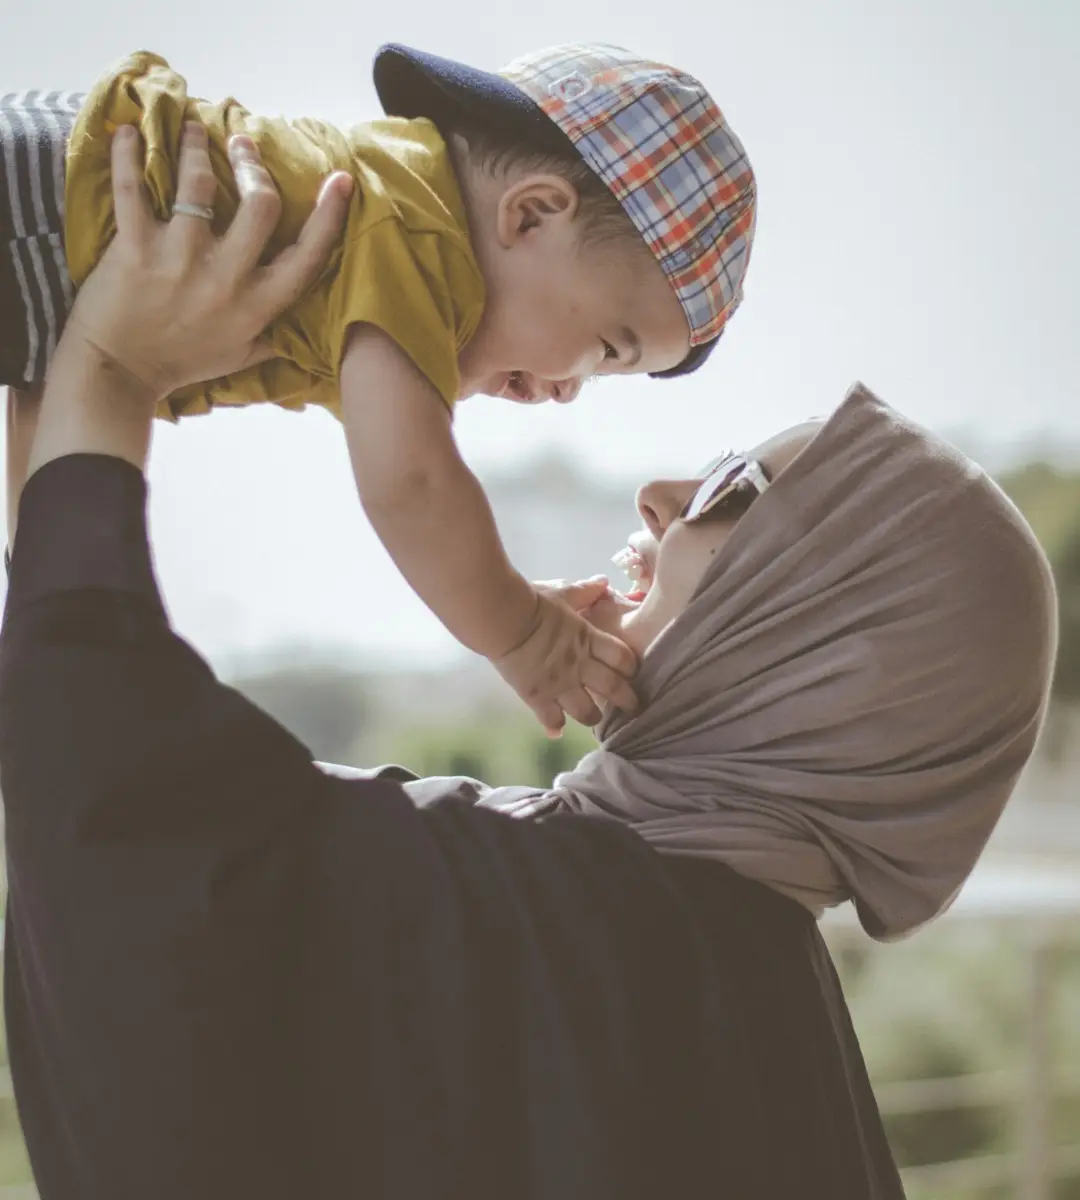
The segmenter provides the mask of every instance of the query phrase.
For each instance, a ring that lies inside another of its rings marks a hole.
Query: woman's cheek
[[[688,605],[698,586],[706,568],[706,562],[702,561],[700,555],[690,553],[687,547],[687,552],[679,556],[678,561],[668,564],[668,569],[663,576],[658,598],[662,603],[663,615],[666,620],[672,620]]]
[[[684,527],[677,531],[683,536],[669,536],[657,559],[656,583],[663,592],[667,607],[673,603],[684,604],[689,597],[687,581],[696,577],[696,549],[691,538],[684,536],[691,531]]]

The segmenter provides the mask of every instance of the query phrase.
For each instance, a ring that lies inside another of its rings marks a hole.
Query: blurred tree
[[[482,756],[470,751],[457,751],[449,754],[446,760],[445,773],[452,776],[464,776],[483,781],[485,774],[485,762]]]
[[[535,745],[536,777],[543,784],[551,783],[557,775],[574,767],[589,747],[583,745],[580,738],[571,733],[565,733],[561,739],[550,739],[546,737],[538,737]]]
[[[1032,462],[1002,474],[998,481],[1004,490],[1021,510],[1051,559],[1055,559],[1065,543],[1072,535],[1080,522],[1080,472],[1067,471],[1043,462]]]
[[[309,748],[317,760],[347,764],[370,711],[368,693],[364,678],[356,672],[329,664],[299,660],[288,660],[233,680],[233,686],[279,721]]]
[[[1073,703],[1080,702],[1080,521],[1077,520],[1052,560],[1059,594],[1059,623],[1060,637],[1057,667],[1054,684],[1055,697]]]
[[[1007,1142],[1008,1134],[1005,1119],[999,1107],[990,1104],[979,1106],[974,1104],[950,1109],[910,1112],[891,1115],[885,1121],[889,1142],[898,1162],[903,1166],[943,1162],[992,1152]],[[963,1050],[937,1030],[924,1028],[916,1035],[910,1030],[906,1036],[908,1078],[942,1079],[966,1075],[972,1072],[972,1063]]]
[[[1002,487],[1022,511],[1050,558],[1059,592],[1059,642],[1058,661],[1054,684],[1054,698],[1071,704],[1080,702],[1080,473],[1065,471],[1045,463],[1035,462],[1004,474],[1000,481]]]
[[[547,786],[558,773],[571,767],[596,744],[590,731],[573,723],[569,724],[562,738],[554,741],[547,739],[530,715],[478,714],[470,720],[428,724],[402,729],[380,749],[379,759],[397,762],[422,775],[465,774],[494,786],[517,785]]]

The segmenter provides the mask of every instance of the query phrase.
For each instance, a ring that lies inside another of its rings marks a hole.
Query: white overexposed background
[[[321,116],[345,125],[377,115],[369,64],[381,42],[399,41],[491,69],[528,49],[573,40],[606,40],[679,65],[704,79],[748,149],[761,187],[758,233],[743,306],[705,371],[679,382],[612,381],[593,387],[573,407],[526,410],[481,398],[463,405],[457,421],[460,444],[480,473],[508,471],[541,453],[565,453],[587,473],[626,484],[628,529],[633,483],[654,473],[691,469],[719,447],[751,443],[787,424],[832,408],[857,377],[914,417],[1002,460],[1040,444],[1068,456],[1080,442],[1080,9],[1075,0],[834,0],[760,0],[670,7],[637,0],[549,0],[532,6],[414,1],[407,5],[344,4],[339,0],[272,6],[247,0],[191,0],[168,5],[132,0],[1,1],[0,92],[33,87],[84,89],[112,60],[136,48],[155,49],[187,77],[195,95],[238,98],[256,113]],[[151,472],[153,530],[166,593],[179,627],[214,657],[258,654],[281,644],[326,647],[372,660],[444,660],[453,650],[448,638],[399,578],[358,510],[340,431],[326,414],[248,410],[158,428]]]

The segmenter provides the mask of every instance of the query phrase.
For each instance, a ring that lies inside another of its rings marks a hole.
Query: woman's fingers
[[[206,130],[198,124],[186,128],[182,139],[175,210],[165,221],[156,220],[145,192],[142,142],[133,131],[118,132],[113,152],[118,232],[97,268],[81,288],[68,324],[159,397],[197,380],[215,379],[272,356],[260,335],[290,300],[302,292],[322,269],[346,215],[348,182],[328,188],[294,253],[288,251],[267,268],[255,267],[278,221],[281,201],[250,140],[242,139],[234,160],[241,200],[235,220],[224,237],[217,237],[208,216],[217,196]]]
[[[124,240],[134,245],[144,245],[155,230],[155,221],[144,188],[142,140],[135,126],[122,126],[115,131],[111,147],[111,163],[114,205],[117,227]]]
[[[239,371],[279,357],[279,353],[268,341],[258,340],[251,343],[247,357],[233,369]]]
[[[210,160],[208,135],[204,127],[196,122],[187,122],[184,126],[181,142],[174,213],[169,226],[169,238],[192,254],[208,243],[212,235],[212,221],[217,192],[217,184]]]
[[[222,242],[220,252],[222,261],[237,279],[245,278],[258,264],[280,218],[282,202],[272,178],[263,164],[255,143],[247,135],[237,135],[229,139],[228,154],[240,197],[240,205],[228,232]]]
[[[255,291],[255,309],[266,317],[266,322],[301,296],[320,274],[343,229],[353,189],[353,179],[341,172],[332,175],[325,181],[313,211],[309,216],[296,243],[281,252],[263,272]]]

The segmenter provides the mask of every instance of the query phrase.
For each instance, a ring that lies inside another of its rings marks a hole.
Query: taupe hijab
[[[742,517],[688,606],[648,650],[637,681],[644,708],[636,718],[611,714],[597,730],[601,747],[531,800],[520,789],[492,791],[482,802],[523,816],[550,808],[623,820],[660,852],[713,858],[796,899],[815,912],[853,898],[866,932],[883,940],[908,932],[945,910],[972,869],[1031,753],[1045,712],[1056,644],[1056,598],[1048,565],[1027,524],[995,484],[974,464],[857,386],[806,448]]]

